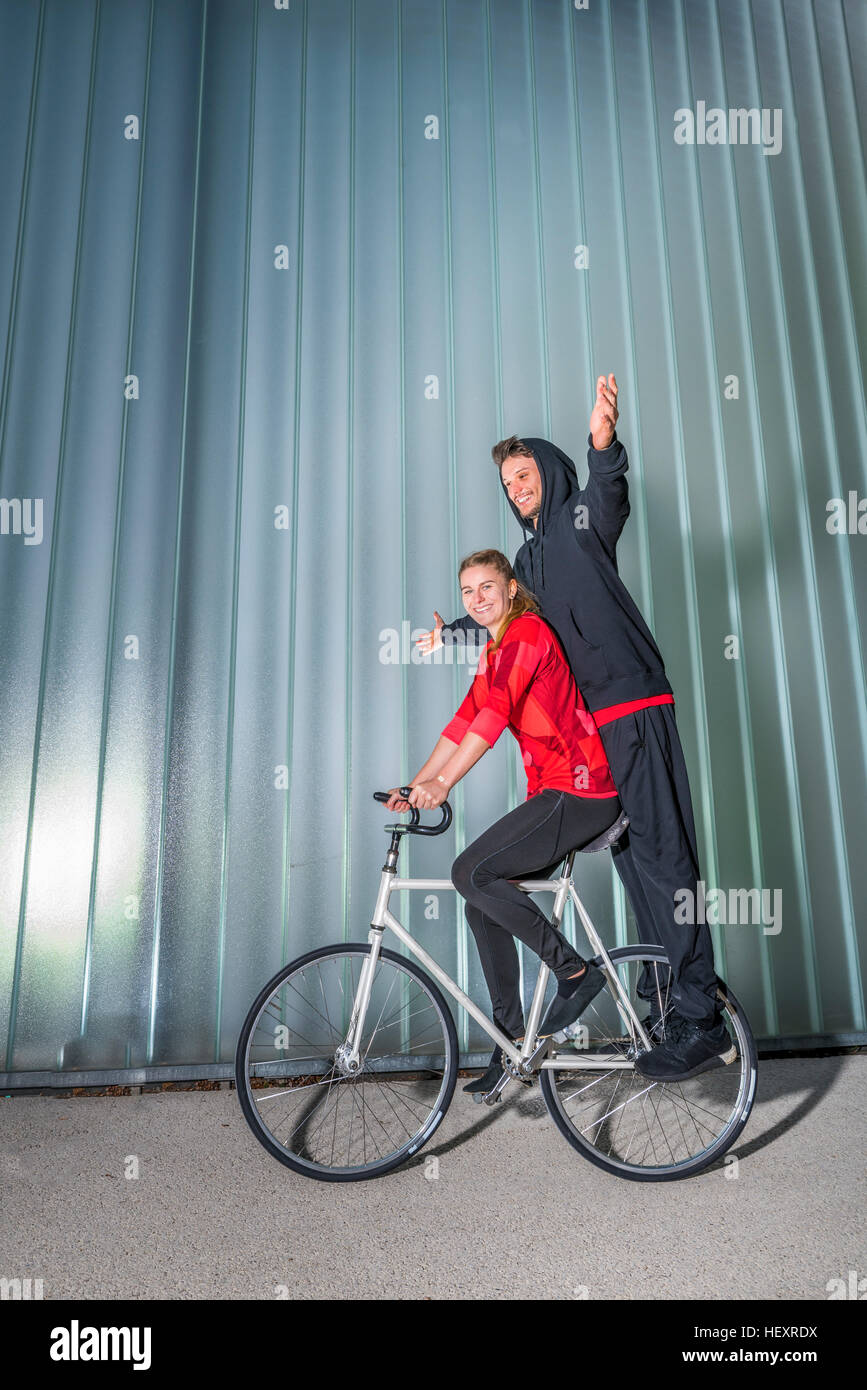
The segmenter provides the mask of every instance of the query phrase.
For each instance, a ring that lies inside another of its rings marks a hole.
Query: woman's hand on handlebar
[[[388,802],[384,803],[388,810],[400,813],[407,812],[414,806],[420,809],[437,809],[447,798],[447,788],[435,779],[417,784],[413,788],[409,800],[401,796],[399,787],[390,790]]]
[[[394,788],[390,790],[388,802],[384,803],[389,811],[401,813],[409,811],[411,809],[409,801],[401,796],[399,788]]]
[[[411,804],[421,809],[436,809],[445,801],[448,794],[448,788],[436,779],[414,785],[409,799]]]

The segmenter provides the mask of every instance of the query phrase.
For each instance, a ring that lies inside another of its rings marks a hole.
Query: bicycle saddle
[[[580,852],[591,853],[607,849],[619,839],[629,825],[629,818],[625,811],[622,811],[619,817],[599,836],[587,844],[581,847]]]

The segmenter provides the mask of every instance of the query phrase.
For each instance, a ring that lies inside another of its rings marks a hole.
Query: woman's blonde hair
[[[459,567],[459,579],[466,569],[477,566],[487,566],[493,568],[509,585],[513,580],[518,587],[510,608],[502,622],[488,654],[493,655],[498,649],[511,623],[526,612],[539,613],[539,605],[532,592],[517,579],[511,564],[503,552],[493,549],[475,551],[463,559]]]

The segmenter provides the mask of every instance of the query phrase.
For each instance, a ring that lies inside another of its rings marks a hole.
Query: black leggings
[[[497,821],[459,855],[452,867],[452,882],[466,900],[466,915],[477,944],[492,1003],[494,1023],[512,1038],[524,1035],[523,1009],[519,984],[519,964],[515,936],[538,955],[560,980],[578,971],[584,960],[538,909],[531,897],[511,883],[509,879],[549,876],[571,850],[583,847],[607,829],[622,812],[619,797],[591,798],[545,788]]]

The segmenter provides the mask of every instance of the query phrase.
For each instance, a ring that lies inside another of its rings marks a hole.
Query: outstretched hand
[[[598,376],[596,386],[596,399],[590,419],[590,431],[594,449],[601,450],[608,448],[612,442],[618,416],[617,400],[618,388],[614,374],[609,374],[607,381],[604,375]]]
[[[434,609],[435,627],[416,641],[416,645],[422,653],[426,654],[435,650],[442,645],[443,641],[441,633],[444,625],[444,620],[438,612]]]

